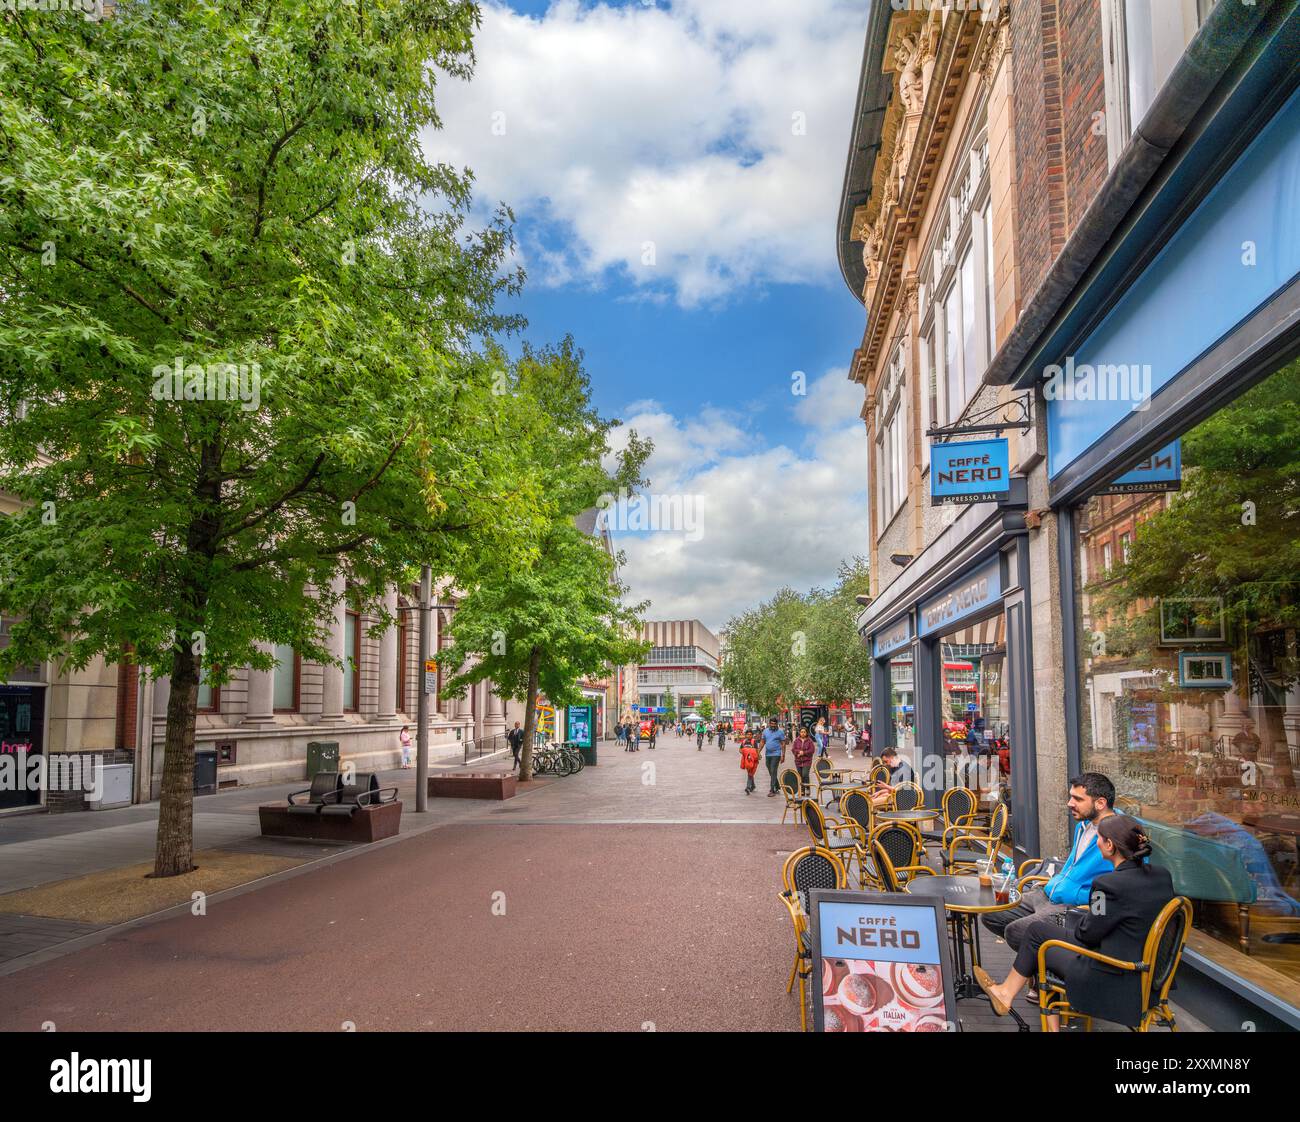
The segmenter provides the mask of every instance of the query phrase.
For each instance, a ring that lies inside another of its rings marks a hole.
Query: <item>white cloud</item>
[[[798,449],[719,411],[704,411],[685,420],[672,415],[650,401],[629,412],[623,424],[655,439],[655,450],[647,469],[650,496],[698,496],[701,521],[696,534],[668,531],[629,534],[614,527],[615,544],[628,558],[623,574],[634,600],[650,599],[649,618],[699,618],[712,628],[720,627],[734,614],[768,598],[784,584],[800,590],[831,583],[840,561],[869,550],[865,525],[867,456],[864,431],[854,409],[818,427]],[[831,385],[842,369],[818,380]]]
[[[476,200],[487,209],[505,201],[520,215],[545,219],[560,231],[566,248],[523,246],[537,282],[557,284],[621,273],[649,298],[669,292],[684,306],[721,298],[756,283],[834,280],[833,217],[842,176],[866,14],[858,0],[823,0],[811,13],[787,0],[675,0],[671,7],[581,7],[573,0],[559,0],[541,17],[526,17],[494,4],[484,6],[473,81],[440,80],[438,94],[444,130],[424,137],[431,155],[474,170]]]

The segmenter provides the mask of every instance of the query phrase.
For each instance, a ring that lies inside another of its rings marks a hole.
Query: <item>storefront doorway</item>
[[[45,701],[45,687],[41,685],[8,684],[0,686],[0,755],[13,762],[4,764],[2,773],[14,780],[0,785],[0,812],[38,806],[42,801],[42,791],[37,783],[31,762],[44,755]]]

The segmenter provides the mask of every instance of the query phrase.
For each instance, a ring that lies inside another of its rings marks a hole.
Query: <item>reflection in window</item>
[[[1296,862],[1300,832],[1300,508],[1300,369],[1300,362],[1282,369],[1183,436],[1180,491],[1096,495],[1079,509],[1077,552],[1081,560],[1101,537],[1119,536],[1120,557],[1111,573],[1080,579],[1082,756],[1085,769],[1102,771],[1115,781],[1121,807],[1149,824],[1157,863],[1171,868],[1177,890],[1195,900],[1195,926],[1218,941],[1209,946],[1249,954],[1278,991],[1300,978],[1300,871]]]

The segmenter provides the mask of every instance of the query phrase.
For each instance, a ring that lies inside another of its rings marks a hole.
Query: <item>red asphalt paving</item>
[[[34,1031],[50,1020],[58,1031],[340,1030],[348,1022],[365,1030],[799,1030],[797,999],[784,992],[793,947],[791,925],[775,897],[784,855],[806,841],[801,832],[764,824],[518,824],[450,825],[209,906],[207,913],[129,929],[103,943],[4,978],[0,1030]]]

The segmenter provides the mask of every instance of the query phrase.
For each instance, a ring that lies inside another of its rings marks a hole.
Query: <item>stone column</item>
[[[342,666],[328,665],[322,666],[322,709],[320,717],[321,722],[341,722],[343,718],[343,688],[344,678]],[[331,656],[341,659],[344,652],[346,603],[340,599],[334,610],[334,618],[327,644]],[[345,586],[344,577],[336,576],[331,582],[331,595],[341,595]]]
[[[153,692],[153,715],[157,717],[166,718],[170,693],[170,675],[162,675],[155,682]]]
[[[395,625],[385,630],[380,641],[379,658],[377,718],[381,720],[395,717],[397,711],[396,702],[397,671],[398,665],[398,633]],[[385,596],[384,603],[386,610],[396,618],[398,603],[396,589],[392,588]]]
[[[484,722],[484,736],[490,737],[504,733],[506,726],[504,700],[497,695],[494,682],[489,681],[485,684],[487,688],[487,711]]]
[[[244,711],[244,719],[239,723],[246,725],[268,725],[275,721],[275,670],[255,670],[250,666],[248,670],[248,701]],[[257,650],[270,653],[274,650],[270,643],[257,643]]]

